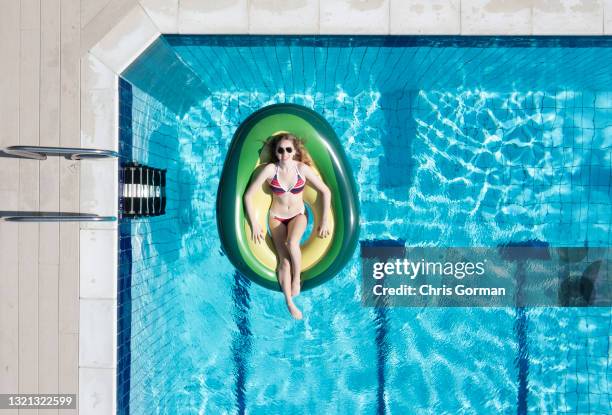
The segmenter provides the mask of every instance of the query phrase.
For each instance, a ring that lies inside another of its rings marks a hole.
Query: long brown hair
[[[296,151],[295,155],[293,156],[293,160],[299,161],[310,166],[313,164],[312,159],[304,144],[304,140],[288,132],[278,132],[267,139],[265,146],[267,149],[270,161],[279,161],[276,153],[276,149],[279,143],[283,140],[291,140]]]

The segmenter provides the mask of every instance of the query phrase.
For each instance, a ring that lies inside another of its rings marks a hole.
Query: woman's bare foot
[[[299,278],[294,278],[292,282],[291,290],[291,294],[292,296],[296,296],[300,294],[301,286],[301,282]]]
[[[291,314],[295,319],[300,320],[302,319],[302,313],[292,301],[288,301],[287,304],[287,306]]]

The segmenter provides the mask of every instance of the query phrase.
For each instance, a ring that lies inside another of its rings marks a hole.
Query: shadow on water
[[[210,92],[198,75],[178,57],[176,53],[164,37],[160,36],[131,64],[123,72],[121,76],[164,104],[176,114],[182,116],[203,97],[209,95]],[[179,88],[181,93],[176,93]]]
[[[119,123],[120,145],[120,165],[135,161],[150,166],[167,170],[166,194],[167,198],[166,214],[160,216],[131,219],[121,219],[119,223],[118,330],[117,407],[118,413],[130,413],[131,391],[134,387],[131,366],[138,357],[131,354],[134,334],[131,329],[133,321],[139,323],[143,313],[155,313],[154,307],[132,312],[132,278],[147,278],[148,273],[167,269],[169,279],[183,257],[197,254],[201,248],[200,238],[189,237],[200,230],[200,221],[195,213],[194,201],[197,195],[197,178],[190,165],[182,162],[178,126],[174,114],[163,113],[152,103],[142,101],[142,95],[135,99],[132,85],[121,77],[119,83],[120,105]],[[170,284],[163,287],[149,287],[154,302],[174,289]],[[157,329],[163,330],[164,320],[155,321]],[[122,178],[120,174],[120,194],[122,194]],[[155,130],[148,129],[156,124]],[[141,382],[149,382],[145,377]],[[145,133],[145,140],[140,136]],[[145,263],[150,265],[143,269]]]
[[[383,155],[380,160],[379,167],[379,175],[380,179],[379,186],[382,190],[396,188],[407,189],[413,184],[413,173],[415,165],[412,159],[413,153],[413,143],[416,132],[415,120],[412,114],[412,94],[405,94],[397,91],[381,93],[380,104],[385,120],[387,133],[381,136],[381,144],[383,148]]]
[[[585,162],[572,178],[573,182],[586,186],[591,192],[602,192],[607,193],[610,202],[612,203],[612,193],[609,191],[612,186],[612,167],[610,166],[610,162],[603,153],[602,151],[591,151],[586,157]]]

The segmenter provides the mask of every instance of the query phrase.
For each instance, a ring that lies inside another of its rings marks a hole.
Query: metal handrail
[[[38,212],[16,211],[0,211],[0,221],[13,222],[83,222],[87,221],[98,222],[109,222],[118,220],[115,216],[100,216],[95,214],[63,212]]]
[[[3,153],[9,157],[24,158],[38,160],[46,160],[47,156],[62,156],[69,160],[76,160],[102,158],[111,158],[120,156],[117,152],[109,150],[84,148],[60,147],[30,146],[23,146],[11,146],[0,150],[1,153]]]

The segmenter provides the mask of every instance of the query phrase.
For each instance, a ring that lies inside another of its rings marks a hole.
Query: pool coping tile
[[[461,18],[460,14],[461,0],[390,0],[390,34],[411,34],[428,35],[433,34],[456,35],[460,34],[461,28]]]
[[[390,32],[390,4],[389,0],[371,0],[356,2],[350,2],[343,0],[327,0],[320,3],[320,21],[319,25],[321,34],[373,34],[388,35]]]
[[[117,299],[97,299],[81,298],[80,305],[80,316],[79,339],[80,345],[85,347],[79,347],[79,355],[80,367],[114,369],[117,367],[116,344],[117,322]],[[113,334],[112,339],[105,335],[110,330]]]
[[[604,6],[601,0],[584,0],[580,2],[570,1],[566,0],[559,3],[560,9],[556,5],[552,6],[548,6],[549,3],[535,0],[533,8],[533,35],[604,35]]]
[[[163,33],[178,33],[179,25],[178,21],[179,11],[179,0],[139,0],[140,4],[156,26]]]
[[[251,34],[306,34],[319,33],[319,0],[288,0],[283,3],[285,8],[280,11],[276,6],[276,2],[268,0],[250,0],[248,5],[249,9],[249,25],[248,32]]]
[[[80,229],[80,250],[81,254],[80,269],[80,299],[117,299],[117,265],[118,234],[117,229]]]
[[[161,33],[138,2],[134,7],[130,9],[127,15],[121,20],[97,43],[89,51],[118,75],[145,50],[153,41],[159,37]]]
[[[178,33],[185,34],[230,34],[247,33],[249,25],[248,18],[248,0],[234,0],[230,6],[197,0],[181,0],[179,5],[178,16]]]
[[[116,368],[101,368],[79,367],[79,395],[78,400],[79,408],[79,412],[90,415],[103,415],[116,414]]]
[[[501,2],[489,0],[471,0],[467,1],[463,0],[460,5],[460,10],[461,20],[460,27],[461,35],[530,35],[533,30],[532,5],[532,0],[519,0],[508,2]]]

